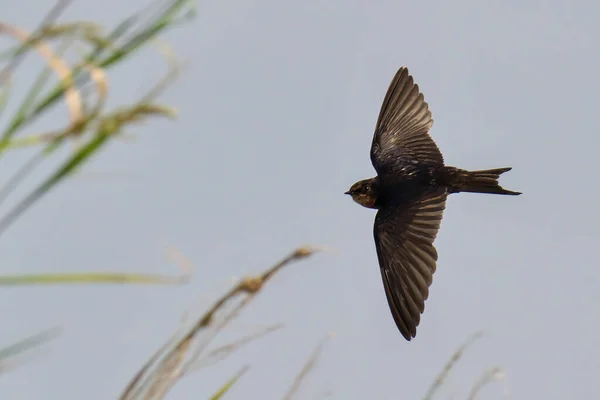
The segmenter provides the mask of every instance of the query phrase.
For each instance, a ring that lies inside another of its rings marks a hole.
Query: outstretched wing
[[[386,207],[379,210],[375,218],[374,231],[375,243],[386,295],[395,322],[402,335],[409,341],[416,336],[416,329],[419,324],[421,315],[424,311],[424,304],[428,296],[438,256],[433,244],[439,229],[445,207],[447,194],[445,190],[439,189],[423,196],[405,207]]]
[[[401,67],[397,72],[392,81],[385,96],[376,126],[370,154],[372,163],[379,175],[401,171],[409,162],[417,162],[432,165],[443,165],[444,161],[441,153],[428,132],[434,123],[428,106],[409,72],[406,67]]]

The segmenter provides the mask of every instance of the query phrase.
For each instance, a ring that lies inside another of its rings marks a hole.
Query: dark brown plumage
[[[406,67],[401,67],[393,79],[385,96],[376,126],[370,153],[372,163],[377,173],[376,177],[357,182],[346,192],[358,203],[366,207],[377,209],[374,226],[374,238],[385,291],[393,318],[402,335],[408,340],[415,337],[435,270],[438,256],[433,244],[440,226],[448,194],[466,192],[517,195],[521,193],[503,189],[498,183],[499,176],[512,168],[471,171],[445,166],[442,155],[428,132],[434,123],[428,106]]]

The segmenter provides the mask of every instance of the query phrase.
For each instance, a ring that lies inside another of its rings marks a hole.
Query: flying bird
[[[385,96],[376,125],[370,152],[371,161],[377,174],[374,178],[357,181],[346,193],[357,203],[365,207],[378,210],[374,222],[374,240],[385,292],[392,316],[401,334],[408,341],[415,337],[436,268],[438,255],[433,243],[437,235],[445,208],[447,196],[453,193],[468,192],[507,195],[518,195],[522,193],[506,190],[497,183],[500,175],[511,170],[511,167],[484,170],[470,171],[445,165],[442,154],[429,134],[433,121],[429,107],[406,67],[401,67],[393,78]]]

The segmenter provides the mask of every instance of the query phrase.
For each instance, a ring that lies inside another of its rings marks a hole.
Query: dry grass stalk
[[[46,29],[53,24],[53,23],[67,7],[71,0],[59,0],[47,14],[40,24],[36,35],[34,35],[31,42],[34,42],[37,37]],[[12,73],[19,63],[22,61],[27,52],[23,52],[14,57],[10,61],[0,72],[0,87],[2,87],[9,79]],[[23,45],[29,44],[25,42]]]
[[[180,339],[176,341],[172,339],[166,342],[137,373],[126,388],[119,399],[124,400],[142,399],[147,400],[162,399],[177,380],[197,366],[197,360],[212,338],[201,345],[199,351],[195,351],[189,362],[184,364],[184,360],[198,335],[214,322],[216,314],[231,301],[241,295],[242,299],[223,319],[216,327],[216,331],[222,329],[235,318],[244,307],[258,294],[276,273],[291,263],[309,257],[320,249],[309,247],[301,247],[296,250],[265,271],[260,275],[243,279],[215,302]]]

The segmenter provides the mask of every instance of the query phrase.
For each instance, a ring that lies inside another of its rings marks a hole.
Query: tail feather
[[[485,170],[470,171],[462,170],[458,170],[451,188],[451,192],[463,192],[482,193],[508,195],[519,195],[522,193],[503,189],[498,182],[500,175],[511,170],[513,167],[507,167],[505,168],[501,168]]]

